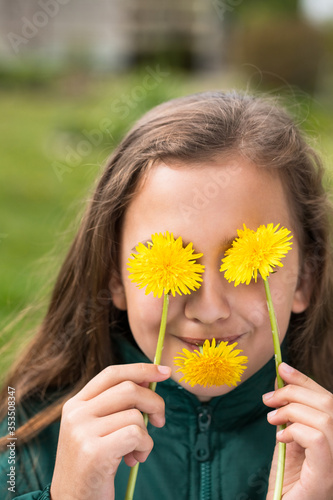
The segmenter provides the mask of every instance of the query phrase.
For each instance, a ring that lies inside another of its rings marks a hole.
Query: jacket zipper
[[[200,467],[200,493],[199,500],[211,500],[211,464],[209,460],[210,456],[209,439],[209,430],[211,422],[211,411],[209,406],[201,406],[197,408],[198,416],[198,430],[199,430],[194,450],[194,456],[199,463]]]

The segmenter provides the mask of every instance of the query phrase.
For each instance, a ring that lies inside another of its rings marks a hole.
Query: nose
[[[231,311],[230,302],[228,297],[231,286],[224,277],[223,273],[220,272],[218,268],[210,269],[206,266],[203,276],[203,281],[200,288],[196,291],[191,293],[187,298],[185,306],[185,316],[189,319],[208,325],[210,325],[220,320],[225,320],[230,317]]]

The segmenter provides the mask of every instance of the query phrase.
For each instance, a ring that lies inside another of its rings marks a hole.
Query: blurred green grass
[[[4,327],[19,315],[20,311],[30,305],[36,306],[42,297],[49,293],[57,269],[68,247],[86,200],[105,160],[125,132],[136,119],[153,106],[168,99],[193,92],[219,88],[242,88],[242,82],[235,83],[219,76],[211,77],[194,77],[189,75],[168,73],[150,80],[150,88],[146,87],[147,67],[140,72],[120,75],[116,77],[91,80],[81,75],[69,75],[43,87],[35,89],[13,88],[0,89],[0,264],[0,323]],[[316,100],[302,96],[298,103],[306,120],[304,125],[324,155],[328,169],[327,184],[333,188],[331,164],[333,156],[332,132],[333,124],[331,109]],[[29,314],[26,323],[19,322],[0,337],[0,348],[11,335],[17,335],[18,343],[22,344],[28,329],[34,325],[42,315],[44,306]],[[0,363],[2,369],[10,362],[4,357]],[[14,345],[12,351],[18,348]]]

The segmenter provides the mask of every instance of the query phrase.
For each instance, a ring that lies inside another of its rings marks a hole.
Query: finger
[[[272,412],[268,413],[267,418],[272,425],[278,425],[290,423],[298,423],[304,425],[308,431],[313,429],[319,432],[325,437],[329,447],[333,451],[333,420],[331,416],[326,413],[320,411],[297,403],[291,403],[286,406],[280,408]]]
[[[147,388],[141,387],[131,381],[125,381],[107,390],[86,403],[89,413],[96,417],[101,417],[128,409],[135,408],[149,415],[155,425],[159,427],[164,425],[164,414],[165,408],[164,401],[159,395]]]
[[[148,433],[146,428],[142,429],[140,426],[134,425],[130,425],[115,432],[105,437],[100,441],[101,445],[103,444],[104,449],[108,449],[110,454],[114,450],[117,459],[120,459],[132,453],[134,457],[137,461],[143,462],[146,460],[152,449],[154,444],[152,439]]]
[[[135,425],[139,426],[145,430],[146,426],[143,415],[139,410],[134,408],[127,410],[118,412],[92,421],[93,428],[91,430],[92,434],[102,437],[118,430],[124,427],[131,425]],[[165,423],[165,418],[161,418],[160,425],[155,425],[155,421],[153,425],[157,427],[162,427]]]
[[[305,449],[307,463],[311,470],[320,469],[320,476],[324,478],[326,474],[331,476],[333,464],[331,451],[326,438],[324,434],[318,430],[310,428],[300,423],[295,423],[282,430],[277,433],[277,439],[281,442],[288,443],[295,442]]]
[[[147,458],[142,452],[134,451],[123,457],[124,460],[127,466],[128,465],[129,467],[133,467],[139,462],[144,462]]]
[[[143,415],[139,410],[135,409],[131,409],[129,410],[123,411],[97,419],[93,420],[90,425],[90,433],[99,437],[103,437],[108,435],[119,430],[124,427],[132,425],[136,425],[144,430],[146,427],[144,420]]]
[[[329,392],[309,377],[284,362],[279,365],[279,373],[283,380],[288,384],[293,384],[299,386],[318,392],[325,394]]]
[[[165,380],[170,377],[171,371],[170,367],[145,363],[136,363],[138,364],[116,365],[108,366],[91,380],[85,386],[76,396],[78,399],[87,401],[95,397],[111,387],[127,380],[131,380],[137,384],[146,384],[152,382],[159,382]]]
[[[124,461],[128,467],[134,467],[137,463],[138,462],[133,455],[133,453],[129,453],[123,457]]]
[[[333,417],[333,396],[328,390],[317,392],[317,391],[292,384],[284,386],[284,387],[263,395],[263,401],[265,405],[276,408],[287,405],[289,403],[293,402],[302,404],[327,413]]]

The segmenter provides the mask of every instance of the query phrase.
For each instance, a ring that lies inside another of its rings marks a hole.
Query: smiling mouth
[[[185,343],[189,347],[193,349],[201,346],[204,344],[205,340],[209,340],[210,342],[215,338],[217,344],[221,342],[226,342],[229,344],[231,344],[238,341],[238,340],[243,334],[239,335],[238,335],[222,338],[214,337],[206,339],[187,338],[185,337],[178,337],[181,341]]]

